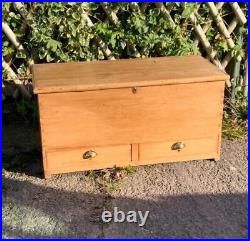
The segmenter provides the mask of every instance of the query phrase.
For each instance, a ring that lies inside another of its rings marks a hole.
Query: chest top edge
[[[141,59],[132,59],[109,61],[111,60],[101,61],[69,63],[39,64],[33,65],[33,81],[34,91],[36,94],[43,93],[49,93],[75,91],[102,90],[103,89],[148,86],[175,84],[184,84],[205,82],[218,81],[225,81],[229,79],[229,76],[207,60],[200,56],[173,56],[171,57],[161,57]]]

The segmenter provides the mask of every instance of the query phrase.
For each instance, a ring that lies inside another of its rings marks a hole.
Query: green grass
[[[110,182],[106,182],[105,188],[106,186],[106,191],[109,193],[111,193],[118,190],[119,188],[119,183],[120,182],[116,181],[111,180]]]
[[[127,172],[127,174],[135,173],[133,172],[135,172],[135,168],[133,166],[129,165],[123,169]]]
[[[223,120],[222,131],[222,135],[231,139],[238,138],[242,138],[247,136],[248,132],[247,126],[246,123],[248,122],[242,122],[242,123],[235,121],[234,121],[230,119],[225,119],[227,120]]]
[[[241,138],[247,136],[248,132],[248,99],[245,95],[244,97],[243,94],[240,90],[236,95],[236,99],[233,101],[228,98],[225,98],[225,109],[223,122],[222,129],[222,135],[232,139],[237,138]]]

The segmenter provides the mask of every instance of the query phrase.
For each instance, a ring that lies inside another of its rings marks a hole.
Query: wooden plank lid
[[[111,60],[86,62],[39,64],[35,64],[33,67],[33,73],[34,93],[41,93],[64,92],[75,91],[80,91],[129,87],[173,84],[190,83],[213,81],[224,81],[230,78],[229,76],[207,60],[200,56],[174,56],[172,57],[163,57],[139,59]]]

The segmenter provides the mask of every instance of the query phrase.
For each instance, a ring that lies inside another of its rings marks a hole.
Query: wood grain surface
[[[131,145],[123,145],[121,146],[97,147],[94,146],[90,147],[63,149],[50,150],[46,151],[46,156],[48,161],[46,168],[46,175],[48,176],[52,174],[61,173],[80,171],[97,169],[110,168],[117,166],[128,166],[131,162]],[[84,159],[83,156],[84,153],[90,150],[97,152],[97,156],[89,160]]]
[[[201,56],[174,56],[172,57],[165,57],[138,59],[121,60],[111,61],[107,60],[103,61],[98,61],[71,63],[37,64],[34,65],[33,70],[34,93],[40,93],[79,91],[117,88],[121,88],[137,86],[145,86],[170,84],[189,83],[204,82],[220,80],[225,80],[230,77]]]
[[[122,89],[115,89],[98,91],[76,92],[49,94],[40,94],[39,98],[40,120],[42,125],[43,143],[46,148],[76,147],[87,146],[103,146],[166,141],[181,139],[212,137],[217,137],[220,132],[223,94],[224,88],[224,81],[217,82],[208,82],[202,83],[173,85],[144,87],[139,87],[135,95],[130,88]]]
[[[197,160],[218,157],[217,148],[217,142],[216,138],[203,138],[199,139],[190,139],[186,140],[182,139],[176,139],[175,141],[167,142],[153,143],[139,144],[139,160],[133,163],[135,165],[141,165],[158,163],[163,162],[185,161],[186,160]],[[179,151],[177,150],[172,150],[172,145],[177,142],[181,142],[184,143],[185,147]]]

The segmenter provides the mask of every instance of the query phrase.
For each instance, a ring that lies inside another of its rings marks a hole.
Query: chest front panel
[[[220,126],[221,109],[223,97],[223,90],[224,86],[223,82],[210,82],[202,83],[158,86],[142,87],[138,87],[135,92],[130,88],[80,92],[73,92],[49,94],[43,94],[39,95],[39,101],[45,146],[47,148],[75,147],[97,145],[95,146],[155,142],[178,139],[211,137],[215,138],[218,134]]]

